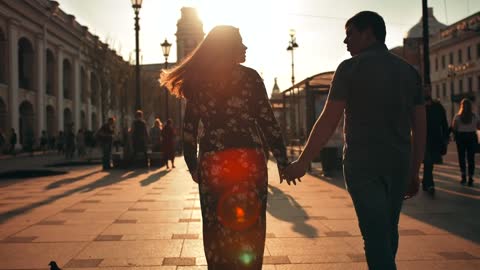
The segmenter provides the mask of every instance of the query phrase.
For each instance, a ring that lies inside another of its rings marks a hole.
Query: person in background
[[[103,124],[101,128],[96,132],[96,142],[100,143],[102,148],[102,164],[103,170],[107,170],[111,169],[111,161],[112,149],[113,137],[115,129],[115,117],[110,117],[107,122],[108,123]]]
[[[84,131],[82,128],[78,130],[76,138],[77,152],[79,157],[84,157],[86,154],[86,150],[85,135]]]
[[[162,124],[159,118],[156,118],[153,126],[150,130],[150,136],[152,147],[152,152],[159,152],[161,151],[162,141],[162,135],[161,137],[162,131]]]
[[[166,166],[168,170],[169,168],[168,161],[170,161],[173,169],[174,168],[175,168],[174,162],[175,156],[175,130],[173,127],[173,123],[172,119],[168,119],[165,126],[163,127],[162,131],[162,135],[163,151],[167,161],[166,162]]]
[[[9,144],[10,146],[9,151],[8,151],[10,155],[16,156],[16,152],[15,148],[17,143],[17,135],[14,128],[11,128],[10,136],[9,140]]]
[[[58,154],[64,154],[65,150],[65,136],[63,131],[59,131],[57,142],[57,150]]]
[[[148,162],[147,143],[149,139],[148,136],[147,125],[143,118],[143,111],[137,110],[135,114],[135,119],[132,123],[131,130],[131,137],[133,152],[133,157],[135,157],[137,153],[143,153],[145,158],[145,163]]]
[[[75,139],[74,128],[73,123],[72,123],[68,125],[65,132],[65,155],[66,159],[72,159],[74,155],[75,149]]]
[[[42,153],[45,153],[48,147],[48,139],[47,134],[45,130],[43,130],[40,138],[40,147],[41,149],[40,150],[44,152]]]
[[[458,155],[458,159],[461,172],[461,184],[464,185],[467,183],[467,174],[465,156],[468,164],[468,186],[473,186],[475,165],[475,153],[478,142],[477,132],[476,131],[480,129],[480,118],[472,112],[472,104],[470,100],[464,98],[461,102],[459,110],[452,122],[452,129],[456,143]]]
[[[434,194],[435,190],[433,175],[434,164],[439,164],[442,160],[442,156],[446,154],[449,138],[449,129],[445,110],[441,103],[432,99],[431,94],[431,86],[425,86],[424,88],[427,128],[427,132],[425,154],[423,162],[423,168],[422,189],[432,195]]]

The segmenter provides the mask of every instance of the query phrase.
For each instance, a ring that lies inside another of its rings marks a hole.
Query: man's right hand
[[[410,178],[410,182],[407,188],[407,190],[404,196],[404,200],[409,199],[413,197],[418,193],[419,189],[420,182],[419,181],[418,173],[416,173]]]

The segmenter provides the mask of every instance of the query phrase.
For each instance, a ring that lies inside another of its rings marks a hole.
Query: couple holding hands
[[[425,145],[425,110],[421,78],[415,68],[390,53],[385,45],[386,28],[383,18],[375,12],[363,11],[350,18],[345,24],[346,36],[344,42],[353,57],[342,62],[336,70],[325,107],[312,129],[305,147],[298,160],[289,163],[280,128],[274,117],[262,79],[256,71],[241,65],[245,60],[247,47],[243,44],[239,29],[231,26],[218,26],[213,28],[193,52],[177,66],[161,73],[161,83],[174,94],[187,100],[183,130],[185,160],[194,180],[198,183],[202,213],[204,250],[209,269],[261,269],[266,236],[266,210],[268,189],[267,166],[262,142],[266,142],[277,162],[281,179],[294,184],[304,175],[310,163],[332,135],[340,119],[344,114],[344,178],[355,208],[364,242],[369,269],[396,269],[395,258],[398,245],[398,224],[402,201],[417,194],[419,185],[418,173]]]

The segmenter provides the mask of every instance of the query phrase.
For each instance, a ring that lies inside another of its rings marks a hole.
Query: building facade
[[[37,139],[44,129],[51,136],[71,125],[76,131],[80,128],[92,130],[98,129],[106,115],[115,113],[115,91],[119,85],[115,85],[104,78],[105,72],[109,74],[113,72],[113,67],[123,66],[128,70],[128,64],[96,36],[90,33],[87,27],[79,24],[73,15],[67,14],[60,9],[57,2],[46,0],[1,0],[0,8],[0,129],[4,132],[14,128],[19,138],[19,144],[23,142],[26,133],[33,134]],[[103,58],[101,63],[92,59],[98,58],[100,53]],[[127,87],[127,83],[123,80],[123,87]]]
[[[439,100],[445,108],[447,112],[447,119],[450,122],[458,111],[460,102],[462,98],[469,98],[476,104],[474,109],[477,113],[480,112],[480,69],[480,11],[452,24],[448,25],[441,23],[434,17],[432,8],[428,8],[428,12],[429,30],[430,38],[429,42],[430,72],[432,91],[432,98]],[[423,77],[424,66],[423,65],[423,35],[422,30],[423,28],[421,18],[420,22],[415,25],[408,31],[404,41],[403,46],[395,47],[389,51],[403,58],[417,69]]]
[[[432,91],[432,97],[440,100],[446,109],[449,121],[451,121],[459,108],[459,103],[464,97],[474,101],[476,113],[480,112],[480,11],[470,16],[448,26],[437,33],[430,41],[430,56]]]

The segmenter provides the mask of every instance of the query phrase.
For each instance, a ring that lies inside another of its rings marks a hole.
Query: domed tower
[[[271,99],[281,99],[282,97],[280,90],[280,89],[277,82],[277,78],[274,78],[274,84],[271,95]]]
[[[423,74],[422,62],[423,40],[423,27],[422,18],[420,18],[420,21],[416,24],[408,31],[404,40],[404,49],[403,55],[406,60],[416,68],[419,72]],[[430,37],[434,35],[447,26],[441,23],[434,17],[433,12],[433,8],[429,7],[428,10],[428,19],[429,33]]]
[[[183,7],[181,10],[181,17],[177,23],[177,30],[176,34],[177,40],[177,63],[179,62],[186,56],[203,40],[204,36],[203,28],[203,24],[198,15],[195,8],[189,7]]]

